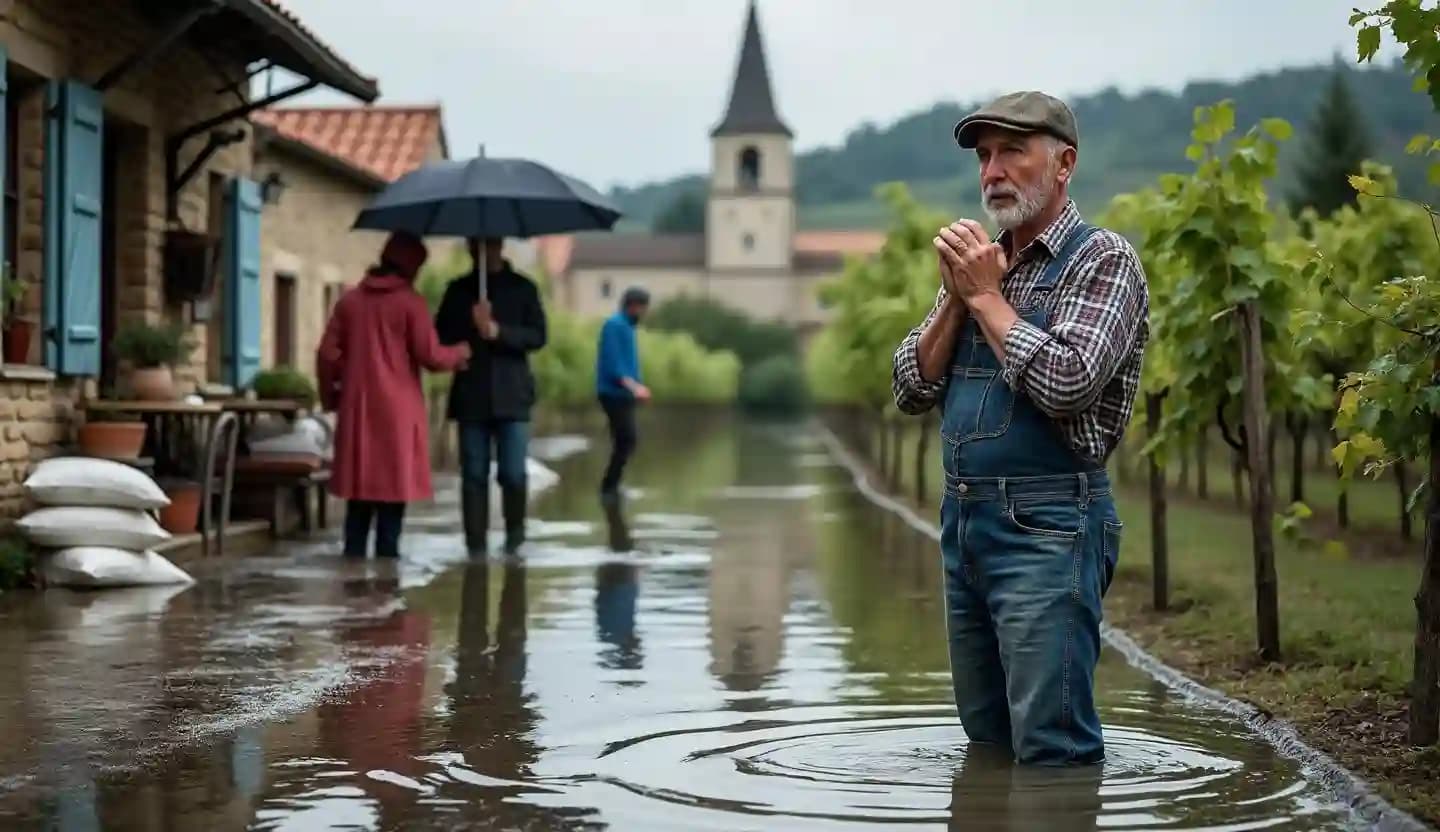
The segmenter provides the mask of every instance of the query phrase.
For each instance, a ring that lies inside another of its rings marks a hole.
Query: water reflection
[[[464,567],[461,615],[455,654],[454,681],[445,689],[450,701],[449,739],[469,770],[501,780],[517,782],[525,779],[540,750],[530,738],[538,718],[525,692],[527,621],[526,565],[520,559],[506,559],[501,566],[497,621],[492,644],[490,633],[491,572],[496,568],[488,561],[471,562]]]
[[[413,784],[422,771],[416,759],[421,747],[419,732],[426,673],[426,658],[431,632],[430,617],[422,611],[399,607],[374,621],[346,629],[341,637],[344,644],[362,654],[387,658],[386,664],[370,678],[355,686],[343,700],[322,703],[318,709],[320,743],[331,758],[345,762],[360,777],[355,780],[374,798],[375,821],[384,828],[394,828],[406,814],[413,795]],[[394,605],[399,578],[391,568],[380,573],[350,577],[342,583],[344,595],[371,611]]]
[[[1096,765],[1067,769],[1021,767],[1013,764],[1008,754],[972,745],[957,772],[951,789],[949,830],[1053,830],[1057,832],[1088,832],[1096,829],[1102,806],[1100,793],[1104,767]]]
[[[418,518],[410,562],[351,564],[294,550],[273,558],[217,565],[217,572],[163,603],[101,594],[0,603],[0,726],[0,828],[145,830],[152,829],[854,829],[1341,828],[1344,815],[1293,766],[1236,724],[1178,699],[1105,653],[1098,694],[1110,755],[1103,767],[1063,771],[1020,768],[968,745],[951,703],[935,544],[857,497],[842,470],[820,464],[813,431],[804,427],[650,415],[644,448],[626,474],[642,496],[607,511],[593,497],[606,443],[554,463],[563,485],[535,507],[543,531],[524,560],[465,561],[452,505]],[[297,687],[321,691],[318,701],[291,695]],[[432,577],[416,580],[418,558]]]

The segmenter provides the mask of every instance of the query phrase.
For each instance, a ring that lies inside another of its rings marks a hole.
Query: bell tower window
[[[739,158],[738,180],[740,190],[753,191],[758,189],[760,180],[761,160],[759,149],[750,146],[741,151]]]

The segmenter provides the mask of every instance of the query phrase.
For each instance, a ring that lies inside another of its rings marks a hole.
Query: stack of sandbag
[[[276,419],[260,423],[251,429],[248,444],[251,455],[300,455],[312,457],[319,463],[327,463],[333,458],[333,427],[325,417],[318,415],[311,415],[294,421],[294,425],[277,423]]]
[[[50,585],[99,587],[191,583],[194,579],[151,548],[172,538],[151,513],[170,504],[169,499],[151,477],[136,468],[114,461],[85,457],[59,457],[40,462],[23,487],[36,508],[16,523],[19,530],[32,545],[46,550],[37,561],[41,577]]]

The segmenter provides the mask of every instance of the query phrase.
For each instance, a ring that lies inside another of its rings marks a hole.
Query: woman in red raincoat
[[[370,269],[358,287],[346,292],[335,306],[318,350],[317,367],[322,407],[338,413],[330,491],[347,502],[344,551],[347,556],[365,557],[371,526],[375,525],[377,557],[398,557],[398,544],[406,503],[432,497],[428,422],[421,384],[420,370],[451,371],[464,366],[471,354],[468,344],[440,345],[426,303],[412,286],[428,254],[422,241],[399,231],[388,238],[377,265]]]

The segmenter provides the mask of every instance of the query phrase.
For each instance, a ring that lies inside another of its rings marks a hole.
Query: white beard
[[[1058,158],[1052,156],[1047,166],[1046,172],[1036,184],[1028,188],[1017,188],[1007,185],[999,185],[982,191],[982,202],[985,213],[1001,230],[1011,230],[1024,224],[1039,216],[1054,195],[1057,183],[1055,177],[1058,167]],[[997,205],[992,201],[999,196],[1010,196],[1014,199],[1009,205]]]

